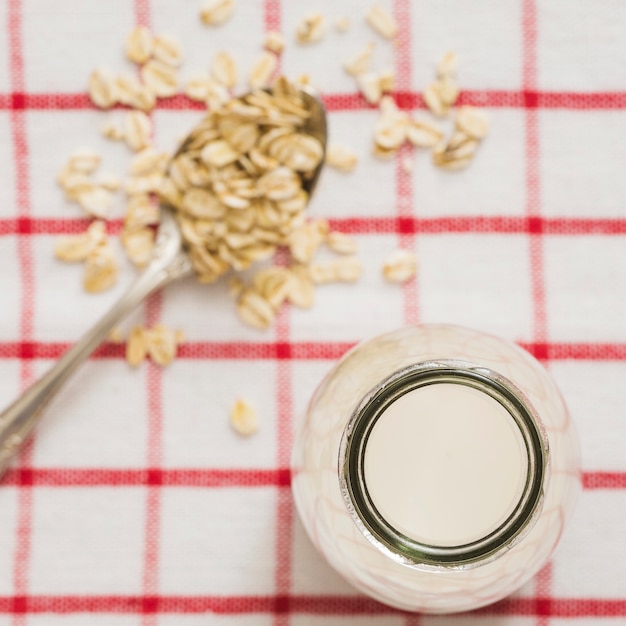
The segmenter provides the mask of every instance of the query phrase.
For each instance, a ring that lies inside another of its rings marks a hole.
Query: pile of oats
[[[255,91],[241,99],[235,99],[211,111],[195,129],[171,164],[160,188],[161,199],[175,208],[185,243],[193,265],[201,282],[211,283],[231,269],[239,271],[249,268],[253,263],[270,258],[279,245],[286,245],[290,233],[305,223],[305,211],[309,198],[304,184],[312,176],[324,157],[324,147],[319,140],[306,132],[305,127],[310,114],[298,89],[281,77],[270,91]]]
[[[443,130],[429,118],[420,114],[412,116],[398,109],[393,99],[389,96],[384,96],[380,101],[379,110],[380,114],[374,130],[373,154],[381,158],[393,158],[400,147],[407,141],[417,147],[432,148],[433,162],[439,168],[450,170],[464,169],[473,160],[480,142],[488,133],[488,120],[486,112],[471,106],[460,106],[454,113],[455,129],[446,140]],[[448,52],[437,65],[438,80],[427,86],[423,94],[424,101],[430,111],[437,117],[444,118],[449,115],[458,98],[460,91],[456,78],[457,58],[454,53]]]
[[[84,286],[88,292],[104,291],[115,284],[119,268],[106,233],[105,220],[110,217],[112,195],[122,188],[127,197],[120,241],[129,259],[140,268],[149,261],[159,220],[158,199],[175,207],[186,247],[200,281],[210,284],[231,270],[242,272],[258,262],[272,259],[279,248],[287,248],[290,254],[285,262],[266,266],[244,281],[238,273],[230,279],[230,293],[236,298],[238,315],[245,323],[258,328],[269,328],[284,302],[306,309],[313,305],[316,286],[332,282],[355,282],[363,272],[355,240],[343,233],[331,232],[326,221],[306,219],[305,211],[308,203],[307,182],[324,158],[326,164],[345,173],[355,171],[359,156],[348,147],[331,142],[326,148],[305,130],[309,114],[298,87],[311,82],[306,74],[293,84],[282,78],[274,79],[285,44],[282,34],[270,31],[246,78],[252,93],[240,100],[231,97],[241,75],[235,59],[226,51],[217,52],[206,72],[198,73],[189,80],[183,90],[190,99],[206,103],[209,113],[170,164],[171,155],[156,150],[152,144],[152,121],[147,114],[159,98],[171,97],[179,91],[178,72],[184,56],[176,38],[137,26],[125,41],[126,58],[139,66],[138,75],[117,74],[104,67],[91,73],[88,92],[95,105],[106,110],[119,103],[131,109],[108,119],[101,130],[108,139],[125,142],[134,153],[124,183],[112,174],[98,174],[100,156],[86,149],[74,153],[59,175],[59,182],[68,199],[76,202],[93,221],[84,233],[59,240],[54,252],[60,260],[85,263]],[[392,158],[406,141],[419,148],[432,149],[434,165],[447,170],[461,169],[471,162],[488,131],[487,113],[470,105],[454,108],[459,95],[456,54],[448,52],[437,64],[437,79],[424,90],[423,99],[431,113],[442,120],[453,113],[454,131],[445,139],[444,130],[428,115],[402,112],[389,94],[394,90],[394,72],[371,68],[376,43],[369,42],[342,64],[368,102],[380,108],[374,131],[374,156]],[[157,363],[168,364],[176,353],[177,335],[160,325],[151,330],[135,328],[128,342],[128,360],[137,366],[148,355]],[[413,253],[398,249],[383,264],[383,277],[392,282],[404,283],[415,276],[418,262]],[[310,12],[297,24],[294,38],[300,44],[321,42],[327,32],[327,19],[322,13]],[[391,42],[396,38],[399,24],[378,4],[365,11],[365,20],[379,36]],[[217,26],[231,19],[235,6],[233,0],[204,0],[199,16],[206,25]],[[323,246],[338,256],[330,260],[316,261],[316,252]],[[335,30],[345,33],[351,25],[348,16],[334,20]],[[413,163],[405,157],[404,167],[408,171]]]

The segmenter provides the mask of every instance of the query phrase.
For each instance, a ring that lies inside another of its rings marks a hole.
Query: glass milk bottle
[[[471,610],[499,600],[520,587],[545,564],[558,542],[580,486],[578,444],[567,409],[556,386],[544,368],[530,354],[510,342],[466,328],[438,325],[407,327],[362,343],[345,355],[316,390],[293,450],[291,483],[298,511],[311,540],[332,566],[356,588],[382,602],[404,610],[437,613]]]

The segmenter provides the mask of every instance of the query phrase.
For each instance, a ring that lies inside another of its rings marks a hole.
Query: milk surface
[[[484,537],[499,527],[513,511],[521,496],[526,480],[528,459],[522,434],[508,411],[498,402],[483,392],[462,384],[438,382],[410,391],[391,404],[382,414],[372,429],[365,449],[364,474],[366,486],[374,505],[391,526],[414,540],[431,545],[446,547],[468,544]]]

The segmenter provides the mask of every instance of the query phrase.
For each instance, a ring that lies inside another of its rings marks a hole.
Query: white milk
[[[485,393],[461,384],[439,383],[418,388],[402,396],[387,408],[373,427],[365,450],[364,469],[366,485],[374,505],[392,527],[419,542],[439,546],[456,546],[479,540],[500,526],[513,511],[522,493],[527,474],[527,455],[521,432],[511,416],[503,406]]]

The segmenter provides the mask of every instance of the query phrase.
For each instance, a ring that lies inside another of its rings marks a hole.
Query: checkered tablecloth
[[[65,201],[54,180],[59,169],[78,146],[92,147],[104,156],[104,169],[122,174],[129,163],[129,149],[101,138],[98,129],[107,115],[93,108],[85,94],[87,76],[98,65],[130,70],[122,52],[125,35],[137,22],[181,38],[186,56],[183,77],[205,68],[216,51],[231,50],[242,68],[248,68],[260,50],[264,31],[282,29],[288,42],[281,66],[289,76],[309,73],[328,104],[331,140],[353,147],[362,159],[353,175],[325,171],[310,215],[330,218],[333,228],[356,236],[366,271],[358,285],[320,287],[313,311],[285,310],[273,330],[261,333],[240,325],[225,286],[204,287],[191,280],[173,285],[141,307],[131,322],[164,323],[187,333],[179,359],[164,371],[150,364],[133,371],[124,363],[122,346],[105,345],[49,407],[40,431],[0,487],[0,626],[196,626],[207,624],[223,626],[417,626],[615,626],[626,623],[626,61],[626,4],[618,0],[385,0],[401,26],[396,46],[370,32],[362,17],[366,3],[359,0],[239,0],[235,17],[220,29],[206,28],[198,19],[199,0],[1,0],[0,15],[0,404],[5,405],[50,365],[122,293],[134,274],[128,266],[114,290],[92,297],[81,291],[81,268],[54,261],[51,248],[59,235],[83,230],[86,224],[77,207]],[[548,365],[568,401],[582,438],[585,487],[575,516],[554,560],[516,596],[473,615],[434,618],[402,614],[361,596],[335,575],[311,547],[296,517],[290,493],[288,464],[293,433],[316,383],[348,347],[367,336],[415,322],[451,322],[479,328],[517,341]],[[487,107],[493,128],[471,168],[452,174],[433,169],[426,151],[417,154],[412,172],[403,165],[413,151],[403,149],[395,160],[381,163],[369,155],[376,112],[363,101],[339,63],[369,40],[376,41],[375,65],[396,70],[398,103],[408,111],[422,107],[419,93],[433,77],[433,63],[448,49],[458,52],[462,102]],[[198,104],[180,96],[160,102],[153,115],[157,146],[171,150],[202,114]],[[299,47],[292,42],[295,24],[314,7],[332,20],[349,14],[353,25],[346,35],[331,30],[320,44]],[[420,260],[419,277],[404,287],[385,283],[379,271],[383,260],[397,246],[415,250]],[[228,409],[241,396],[259,407],[261,430],[244,441],[228,427]],[[123,204],[120,196],[111,232],[118,233]]]

